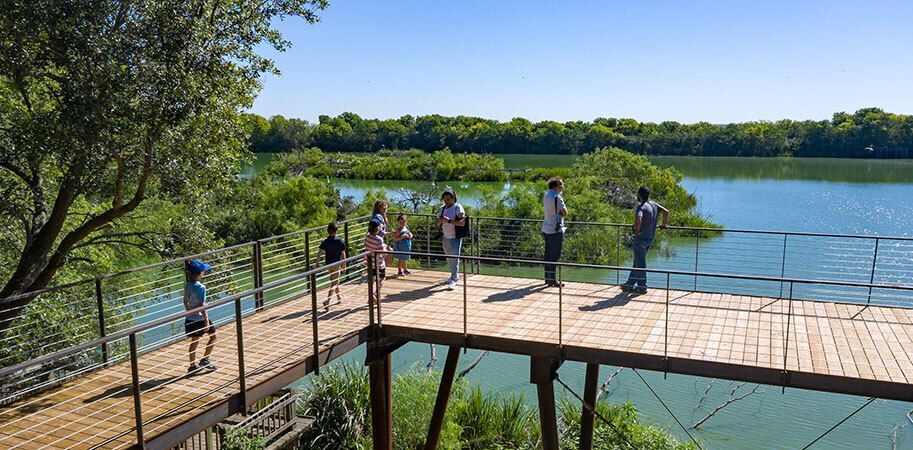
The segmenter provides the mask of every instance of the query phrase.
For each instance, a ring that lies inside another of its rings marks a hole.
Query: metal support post
[[[563,297],[562,266],[557,264],[557,271],[558,293],[558,336],[559,352],[560,350],[563,358]]]
[[[428,432],[424,447],[425,450],[433,450],[437,448],[448,402],[452,387],[459,357],[459,348],[455,346],[449,346],[448,351],[443,370]]]
[[[584,390],[584,403],[582,406],[581,417],[580,446],[580,450],[593,450],[594,419],[594,411],[596,406],[597,396],[597,388],[600,364],[591,363],[587,363],[586,370]]]
[[[129,344],[131,371],[132,388],[133,392],[135,420],[137,442],[140,448],[145,448],[145,442],[143,434],[143,427],[140,384],[139,378],[138,357],[136,335],[134,332],[129,335]]]
[[[870,285],[868,289],[868,293],[867,304],[871,304],[872,290],[872,284],[874,284],[874,280],[879,248],[880,239],[875,237],[875,244],[873,257],[871,269],[870,281]]]
[[[780,278],[783,279],[785,275],[785,265],[787,253],[787,242],[788,234],[783,234],[783,245],[781,267],[781,271]],[[779,298],[783,298],[783,289],[784,285],[782,280],[780,283],[780,291]]]
[[[430,245],[431,225],[432,219],[431,221],[431,216],[427,216],[426,219],[425,250],[426,248],[426,263],[427,269],[431,269],[431,250]]]
[[[254,242],[252,253],[253,253],[253,278],[254,288],[257,289],[263,286],[264,281],[263,276],[262,242],[258,240]],[[255,305],[256,311],[260,311],[264,306],[264,293],[260,291],[255,294]]]
[[[317,313],[317,289],[316,274],[311,274],[310,277],[311,291],[312,321],[313,343],[315,363],[315,373],[319,375],[320,373],[319,348],[318,314]]]
[[[370,254],[366,255],[367,276],[368,300],[369,322],[371,325],[375,325],[374,306],[375,298],[373,268],[374,257]]]
[[[698,230],[694,230],[695,242],[695,251],[694,272],[696,273],[698,272],[699,262],[699,252],[700,234]],[[695,275],[694,280],[694,287],[693,291],[696,292],[697,290],[698,277],[699,276]]]
[[[99,336],[102,338],[106,337],[106,328],[105,321],[104,304],[102,290],[102,279],[99,277],[95,277],[95,294],[97,303],[97,307],[99,331]],[[102,358],[105,366],[107,366],[109,358],[107,342],[102,342],[101,347]]]
[[[467,315],[468,297],[467,276],[466,263],[462,264],[463,277],[463,329],[464,341],[468,344],[467,339],[468,341],[468,313]],[[464,348],[469,346],[464,344]]]
[[[242,414],[246,416],[248,404],[246,393],[246,376],[244,352],[241,299],[239,298],[234,300],[237,343],[238,366],[239,378],[239,384],[242,407]]]

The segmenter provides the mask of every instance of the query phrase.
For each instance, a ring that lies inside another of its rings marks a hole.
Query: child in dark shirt
[[[334,222],[330,222],[327,227],[327,232],[328,236],[319,246],[317,266],[319,266],[320,257],[325,254],[325,264],[328,265],[343,260],[347,258],[345,246],[345,242],[336,235],[338,231],[338,225]],[[339,273],[345,269],[345,263],[329,268],[329,273],[331,284],[327,294],[327,299],[322,303],[325,307],[329,306],[334,290],[337,300],[341,302],[343,298],[340,292],[339,285]]]

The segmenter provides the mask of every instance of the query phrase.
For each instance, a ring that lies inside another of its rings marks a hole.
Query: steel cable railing
[[[182,313],[183,261],[197,256],[212,261],[214,270],[206,282],[212,299],[225,299],[246,291],[251,294],[237,299],[236,312],[228,302],[211,308],[214,323],[229,325],[239,317],[280,305],[327,286],[331,282],[328,272],[301,277],[316,265],[317,247],[325,235],[320,227],[120,272],[32,294],[36,299],[2,339],[4,352],[0,354],[0,365],[9,368],[25,361],[43,360],[20,371],[0,371],[0,404],[42,391],[110,364],[129,360],[132,353],[144,354],[183,339],[179,317],[160,323],[160,319]],[[909,307],[912,301],[906,289],[913,271],[913,238],[683,228],[672,228],[660,231],[647,270],[665,270],[667,288],[673,291],[735,294],[799,300],[824,300],[846,306],[855,304]],[[530,278],[541,277],[541,222],[533,220],[473,217],[473,231],[463,244],[468,273],[506,274]],[[564,261],[587,264],[561,265],[565,279],[619,285],[629,268],[629,251],[622,245],[629,225],[568,222]],[[446,263],[432,215],[412,215],[414,261],[427,268],[442,269]],[[39,313],[43,305],[67,304],[60,317],[70,318],[70,324],[32,341],[24,338],[31,312]],[[364,216],[341,223],[349,251],[360,248],[367,227]],[[368,271],[363,264],[351,266],[340,275],[344,285],[353,287]],[[57,352],[74,339],[97,343],[48,361],[40,358]],[[132,352],[127,338],[101,339],[151,322],[157,325],[136,331]],[[734,330],[748,330],[737,324]],[[270,289],[257,289],[270,283]]]

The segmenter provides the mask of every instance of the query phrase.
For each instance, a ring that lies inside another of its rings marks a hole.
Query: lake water
[[[651,157],[660,166],[674,166],[684,173],[683,185],[697,196],[700,211],[725,227],[775,230],[908,236],[913,232],[913,161],[836,160],[832,159]],[[801,448],[863,404],[866,398],[792,389],[769,388],[725,408],[698,430],[691,430],[706,448]],[[892,427],[905,423],[911,403],[877,400],[816,444],[816,448],[891,448]],[[686,427],[724,401],[735,384],[721,379],[713,382],[701,409],[695,407],[711,380],[696,377],[640,371]],[[528,380],[529,358],[491,353],[468,376],[491,391],[523,392],[534,404],[535,392]],[[613,379],[608,397],[615,402],[632,401],[646,418],[686,439],[672,418],[630,369],[624,369]],[[394,370],[401,372],[428,361],[429,345],[410,344],[394,353]],[[542,156],[504,155],[509,167],[552,166],[569,165],[575,157],[550,155]],[[357,196],[370,186],[389,189],[403,182],[336,181],[343,194]],[[560,370],[561,379],[582,393],[584,364],[568,362]],[[913,425],[898,432],[898,448],[913,448]],[[459,185],[468,204],[473,201],[470,184]],[[469,364],[478,353],[471,351],[460,360],[461,367]],[[363,349],[343,359],[362,362]],[[438,367],[442,367],[446,349],[438,346]],[[602,366],[601,379],[616,371],[613,367]],[[490,189],[504,188],[497,184]]]

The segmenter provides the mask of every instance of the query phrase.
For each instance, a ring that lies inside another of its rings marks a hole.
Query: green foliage
[[[647,450],[683,450],[697,448],[691,443],[680,443],[672,435],[653,424],[642,422],[636,409],[632,403],[613,405],[604,400],[596,403],[597,416],[594,422],[594,450],[609,450],[632,447]],[[577,401],[564,397],[559,404],[559,418],[560,426],[563,430],[562,439],[559,446],[563,450],[571,450],[579,448],[579,441],[581,421],[581,405]],[[611,422],[611,426],[602,421],[598,416],[601,416]]]
[[[438,449],[533,449],[539,447],[540,431],[537,411],[522,395],[484,393],[479,385],[457,378],[452,389]],[[319,377],[313,379],[304,396],[304,412],[317,418],[313,427],[307,431],[299,442],[303,448],[324,449],[371,449],[369,386],[364,368],[350,364],[325,368]],[[393,380],[393,441],[395,450],[412,450],[423,447],[439,383],[440,374],[417,367],[410,372],[399,375]],[[679,443],[671,435],[652,424],[642,422],[633,404],[611,405],[604,401],[598,404],[598,411],[610,420],[624,434],[623,439],[597,420],[595,439],[597,449],[621,448],[624,439],[634,443],[636,448],[659,450],[685,450],[693,447]],[[577,448],[580,429],[580,407],[564,398],[559,407],[562,450]]]
[[[360,155],[337,153],[324,153],[316,148],[306,148],[282,155],[265,167],[262,173],[266,176],[276,176],[280,177],[305,175],[324,178],[331,177],[358,179],[391,180],[430,180],[501,181],[506,179],[503,160],[490,155],[468,154],[455,154],[446,149],[429,154],[418,150],[382,150],[370,155]]]
[[[252,435],[248,430],[241,428],[231,428],[226,434],[221,448],[228,450],[263,450],[266,446],[266,441],[261,437]]]
[[[0,250],[14,253],[0,258],[5,263],[0,294],[0,332],[8,328],[27,302],[9,302],[10,296],[47,287],[61,268],[79,258],[72,252],[93,245],[111,246],[127,236],[126,246],[146,244],[139,234],[123,234],[119,222],[142,218],[142,204],[150,198],[177,199],[186,206],[233,182],[242,162],[249,156],[245,122],[240,112],[251,106],[263,74],[276,71],[271,61],[258,53],[261,48],[286,49],[288,45],[274,25],[280,17],[298,16],[313,24],[327,0],[270,0],[254,3],[238,0],[215,2],[148,2],[35,0],[4,2],[0,16],[0,187],[0,229],[14,237],[4,237]]]
[[[261,177],[240,181],[218,201],[212,212],[211,228],[229,244],[248,242],[258,239],[322,225],[337,219],[337,207],[340,201],[338,193],[332,186],[323,180],[308,176],[277,179]]]
[[[534,123],[518,117],[508,122],[465,116],[448,117],[433,115],[415,117],[404,116],[397,120],[364,119],[353,113],[344,113],[337,117],[321,116],[318,124],[308,126],[301,122],[294,133],[289,127],[255,133],[252,138],[252,149],[257,152],[286,152],[302,146],[316,146],[329,152],[370,152],[385,149],[416,148],[428,152],[449,148],[458,153],[583,154],[602,147],[617,146],[639,154],[713,156],[795,156],[874,157],[865,147],[913,147],[913,116],[888,113],[878,108],[863,108],[853,114],[835,113],[831,120],[803,121],[782,120],[774,122],[763,121],[716,125],[705,122],[686,124],[669,121],[659,123],[643,122],[627,118],[598,118],[590,122],[559,122],[549,121]]]
[[[303,415],[315,417],[315,422],[300,438],[300,443],[303,448],[319,450],[353,449],[362,449],[371,448],[361,442],[366,436],[370,436],[370,403],[369,398],[370,390],[365,368],[352,364],[323,367],[320,376],[313,377],[303,397]]]

